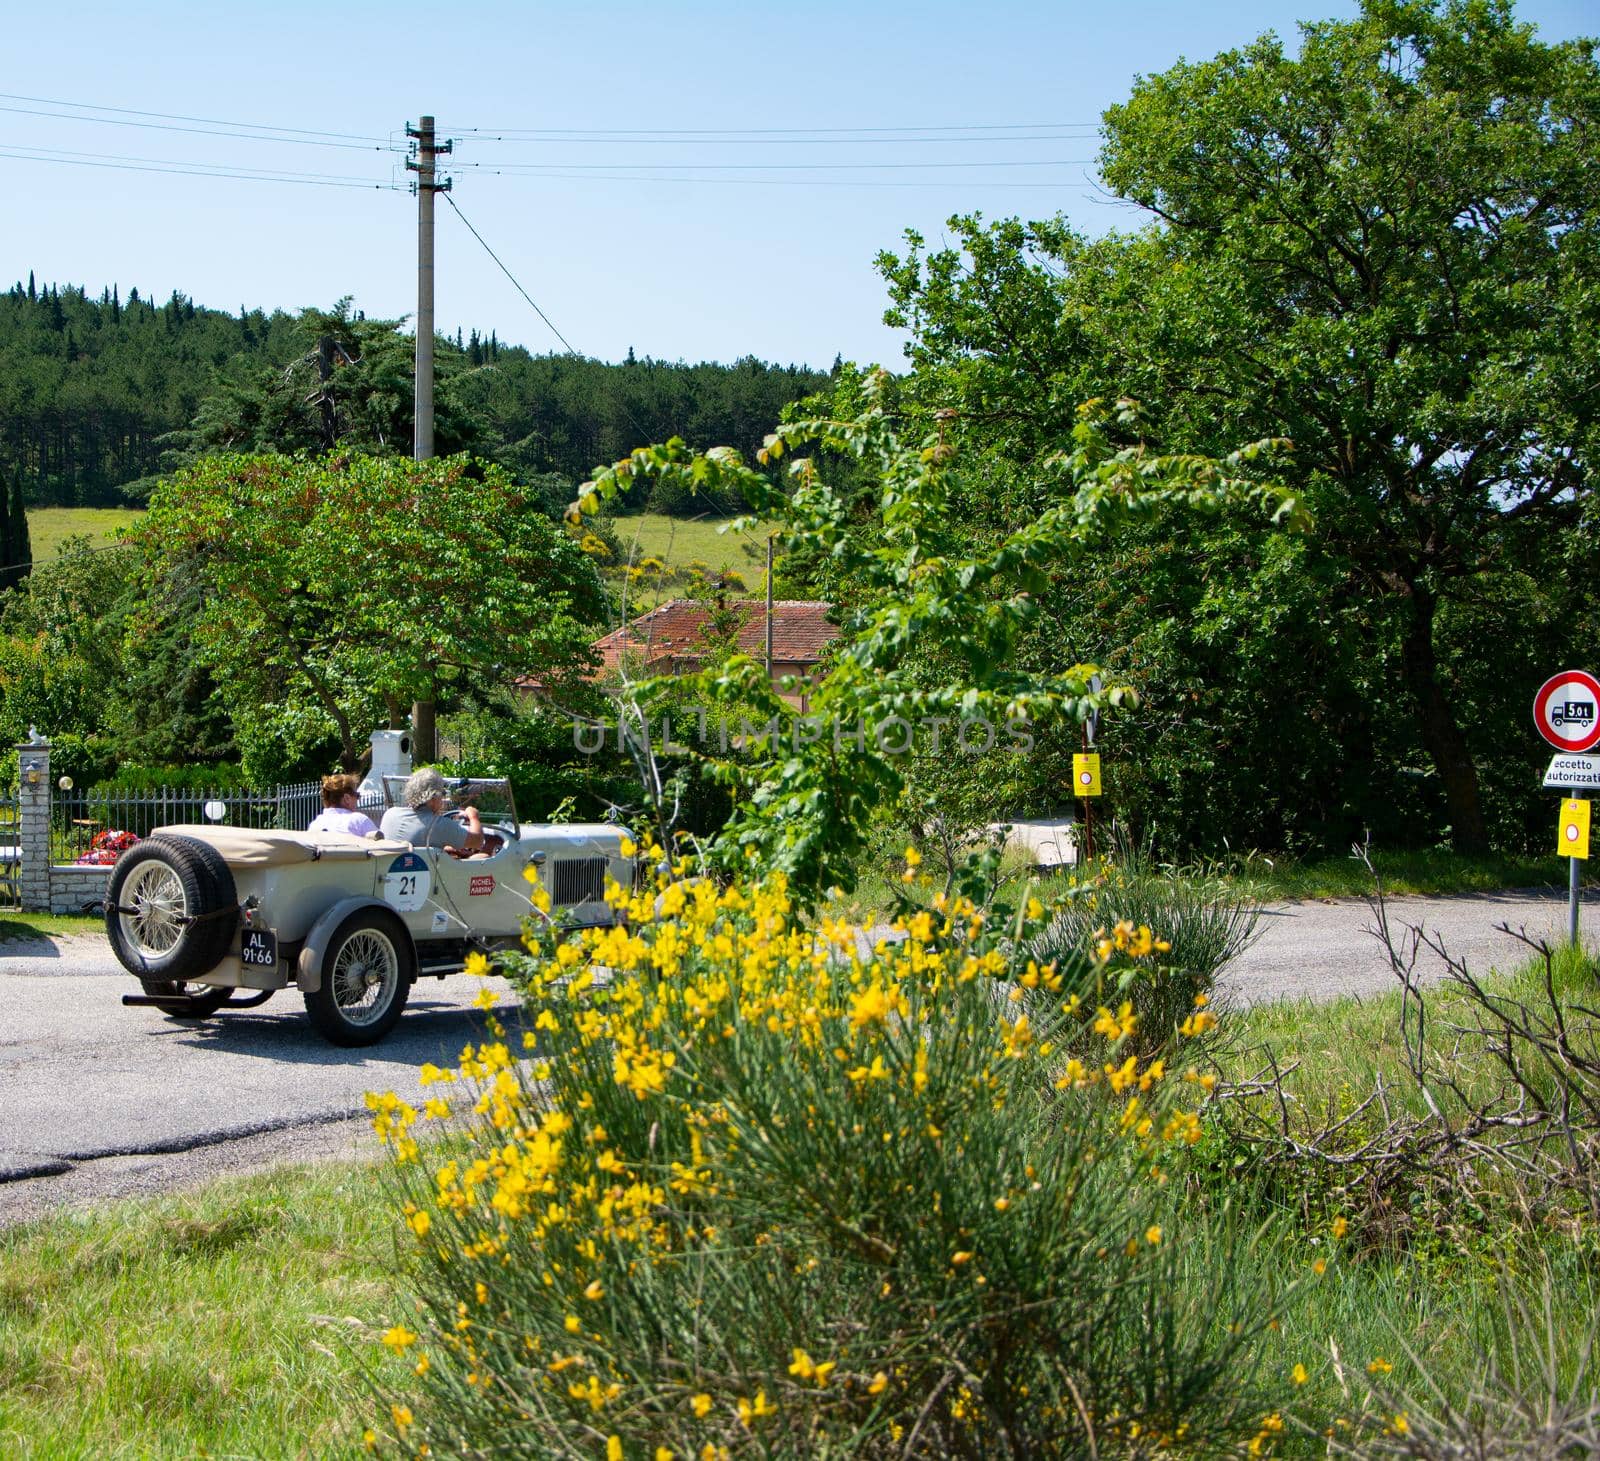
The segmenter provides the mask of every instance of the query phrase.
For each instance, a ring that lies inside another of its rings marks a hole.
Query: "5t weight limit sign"
[[[1581,753],[1600,743],[1600,681],[1586,671],[1570,670],[1553,676],[1542,685],[1534,700],[1534,720],[1541,736],[1560,751]]]

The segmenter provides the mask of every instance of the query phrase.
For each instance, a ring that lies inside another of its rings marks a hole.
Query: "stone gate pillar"
[[[51,748],[47,741],[32,740],[18,746],[19,768],[17,802],[20,855],[19,888],[22,910],[32,912],[49,912],[51,907],[50,886],[51,851],[50,843],[51,801],[50,760]]]

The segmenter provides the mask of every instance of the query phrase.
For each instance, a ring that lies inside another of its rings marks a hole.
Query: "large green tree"
[[[1148,431],[1165,446],[1214,450],[1223,442],[1271,435],[1293,442],[1291,475],[1318,523],[1284,597],[1259,601],[1261,618],[1299,600],[1342,654],[1315,656],[1292,687],[1365,729],[1345,753],[1365,756],[1388,730],[1350,704],[1384,694],[1383,673],[1393,672],[1441,791],[1455,844],[1473,850],[1487,842],[1483,795],[1449,636],[1470,622],[1478,655],[1528,642],[1540,576],[1568,571],[1600,433],[1600,172],[1593,166],[1600,78],[1590,43],[1541,44],[1503,2],[1367,4],[1356,20],[1304,26],[1298,56],[1274,39],[1139,81],[1127,103],[1108,112],[1102,173],[1108,185],[1155,217],[1144,232],[1088,242],[1061,225],[956,223],[964,250],[886,260],[899,319],[914,329],[915,400],[958,412],[957,427],[1014,464],[1048,453],[1065,428],[1070,401],[1090,391],[1129,392],[1151,404]],[[1254,553],[1229,585],[1225,557],[1192,540],[1193,572],[1163,607],[1192,639],[1196,614],[1219,610],[1225,649],[1228,618],[1248,613],[1248,584],[1274,591]],[[1000,518],[1029,510],[1025,472],[989,504]],[[1273,630],[1285,645],[1307,635],[1304,615]],[[1314,683],[1325,657],[1338,684]],[[1578,567],[1592,591],[1594,563]]]
[[[1163,509],[1187,518],[1225,510],[1297,525],[1303,519],[1294,496],[1249,476],[1264,444],[1254,442],[1218,460],[1190,453],[1172,457],[1123,443],[1129,407],[1086,402],[1062,448],[1043,469],[1049,502],[1024,525],[988,539],[973,536],[953,494],[964,489],[958,450],[936,432],[911,442],[901,438],[886,406],[893,384],[879,371],[861,382],[862,409],[858,416],[786,422],[769,436],[758,460],[786,474],[777,485],[725,446],[697,456],[680,439],[640,450],[596,475],[572,510],[577,519],[627,490],[663,481],[739,494],[791,542],[834,564],[852,596],[826,671],[810,688],[808,713],[797,716],[755,661],[737,655],[697,675],[695,687],[730,709],[757,711],[768,731],[746,741],[739,755],[713,761],[715,772],[733,790],[733,811],[710,852],[732,866],[753,855],[789,874],[807,897],[854,877],[874,819],[907,790],[911,749],[945,737],[947,764],[969,735],[985,751],[1028,743],[1032,728],[1079,721],[1124,699],[1124,686],[1092,687],[1093,663],[1029,663],[1019,650],[1053,578],[1077,571],[1131,522]],[[644,690],[647,697],[675,689],[658,683]]]
[[[191,428],[172,437],[180,460],[188,462],[207,452],[313,452],[342,446],[366,451],[410,453],[413,435],[414,341],[400,332],[400,321],[367,319],[346,296],[330,310],[308,309],[298,314],[291,337],[298,352],[284,364],[240,363],[201,401]],[[441,455],[484,448],[481,426],[459,395],[462,361],[446,349],[436,360],[435,435]]]
[[[249,773],[270,777],[285,748],[305,748],[333,734],[344,766],[354,768],[364,755],[367,730],[418,698],[450,700],[452,687],[508,685],[529,673],[550,688],[581,675],[589,664],[589,640],[603,609],[603,594],[592,566],[572,538],[498,468],[460,456],[417,463],[405,458],[345,454],[314,458],[219,456],[205,459],[158,488],[134,539],[147,555],[146,587],[153,613],[187,612],[196,648],[222,687]]]

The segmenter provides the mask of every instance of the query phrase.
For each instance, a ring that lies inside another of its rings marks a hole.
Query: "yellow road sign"
[[[1559,853],[1564,856],[1585,860],[1589,858],[1590,801],[1578,799],[1563,799],[1559,824]]]
[[[1079,753],[1073,755],[1073,773],[1074,791],[1076,795],[1086,797],[1097,797],[1102,794],[1100,760],[1098,753]]]

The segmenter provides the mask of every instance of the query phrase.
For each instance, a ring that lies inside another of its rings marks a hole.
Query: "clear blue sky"
[[[346,292],[372,317],[410,314],[415,302],[415,201],[405,192],[83,166],[112,157],[154,166],[307,173],[386,184],[406,179],[396,152],[404,125],[430,109],[457,143],[454,199],[575,349],[604,358],[732,359],[742,354],[826,366],[834,356],[897,363],[901,343],[881,322],[885,296],[872,259],[914,226],[935,241],[952,213],[1067,217],[1091,232],[1131,221],[1093,189],[1096,119],[1141,74],[1209,55],[1271,29],[1292,38],[1296,20],[1353,13],[1343,0],[1025,4],[812,0],[812,4],[538,3],[151,3],[145,6],[64,4],[44,10],[5,75],[4,97],[5,153],[54,154],[51,163],[0,154],[7,220],[0,234],[0,286],[27,276],[166,297],[175,287],[210,307],[325,307]],[[561,346],[442,201],[438,225],[438,327],[488,330],[540,352]],[[62,102],[323,133],[295,142],[201,133],[214,124],[100,111],[95,116],[197,131],[93,122]],[[1600,30],[1592,0],[1529,0],[1518,12],[1551,40]],[[493,142],[506,129],[547,136]]]

